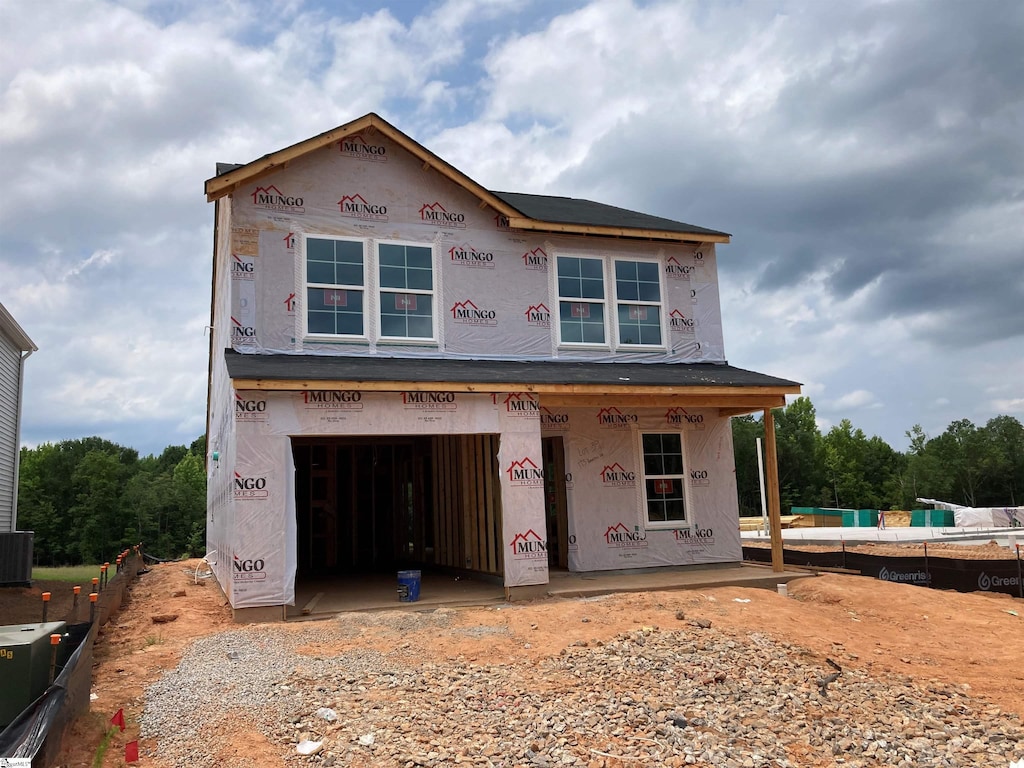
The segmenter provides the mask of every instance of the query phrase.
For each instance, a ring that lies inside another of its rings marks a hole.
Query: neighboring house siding
[[[17,464],[17,436],[21,354],[15,343],[0,331],[0,532],[14,531],[15,468]]]

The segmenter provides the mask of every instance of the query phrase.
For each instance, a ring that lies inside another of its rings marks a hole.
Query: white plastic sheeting
[[[931,499],[917,498],[917,502],[931,504],[936,508],[954,512],[954,523],[956,527],[1024,527],[1024,507],[969,507]]]

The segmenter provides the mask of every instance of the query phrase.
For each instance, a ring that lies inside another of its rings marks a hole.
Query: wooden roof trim
[[[525,392],[541,395],[552,395],[589,397],[614,395],[633,396],[658,395],[677,398],[682,397],[707,396],[716,398],[715,404],[727,408],[735,398],[745,398],[734,404],[759,409],[763,407],[778,407],[777,399],[788,394],[800,394],[800,386],[741,386],[715,385],[693,386],[689,385],[665,386],[578,384],[546,384],[515,382],[490,383],[486,382],[465,382],[321,380],[256,379],[237,378],[231,381],[236,390],[277,391],[351,390],[387,392],[418,391],[477,393],[487,394],[494,393]]]
[[[641,238],[675,241],[718,243],[729,243],[731,239],[729,235],[632,228],[558,222],[549,222],[516,215],[508,217],[510,228],[524,230],[605,236]]]
[[[330,145],[348,136],[365,131],[378,131],[419,159],[423,164],[424,170],[433,169],[480,200],[481,205],[489,206],[508,219],[510,228],[533,231],[641,238],[675,241],[730,243],[730,236],[701,233],[689,233],[660,230],[549,222],[528,217],[408,136],[375,113],[370,113],[360,118],[260,158],[226,173],[213,177],[205,182],[206,199],[211,202],[231,194],[240,187],[283,169],[291,162],[309,153]]]
[[[507,217],[522,215],[518,211],[373,112],[363,117],[276,152],[206,181],[205,190],[209,202],[230,194],[239,187],[283,168],[292,161],[309,153],[330,145],[348,136],[367,130],[378,131],[422,161],[424,169],[436,170],[454,183],[462,187],[488,205]]]

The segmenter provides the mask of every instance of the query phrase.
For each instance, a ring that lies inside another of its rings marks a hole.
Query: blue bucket
[[[415,602],[419,600],[421,579],[421,570],[405,570],[398,572],[398,596],[400,602]]]

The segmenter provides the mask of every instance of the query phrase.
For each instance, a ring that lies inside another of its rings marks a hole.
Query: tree
[[[773,411],[776,421],[776,433],[781,507],[784,511],[794,506],[815,506],[818,501],[819,493],[824,477],[824,458],[822,438],[817,425],[816,410],[808,397],[799,397],[783,409]]]
[[[731,418],[738,499],[741,516],[755,516],[761,514],[760,497],[760,487],[756,449],[756,440],[763,437],[763,422],[751,415],[746,415]]]

